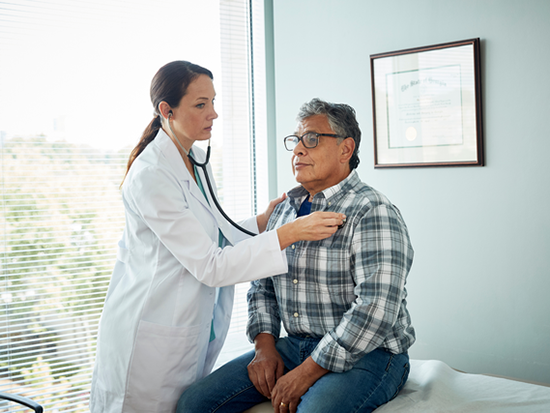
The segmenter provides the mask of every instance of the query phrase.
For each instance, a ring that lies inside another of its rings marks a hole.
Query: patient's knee
[[[188,390],[183,393],[178,401],[176,409],[176,413],[194,413],[203,411],[203,406],[200,405],[200,398],[194,397],[193,392]]]

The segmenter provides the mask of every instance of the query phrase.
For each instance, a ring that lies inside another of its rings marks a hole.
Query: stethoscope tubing
[[[172,114],[170,113],[168,118],[168,125],[173,136],[177,143],[187,156],[192,164],[202,169],[204,173],[209,191],[217,209],[226,220],[237,229],[242,232],[250,236],[255,236],[258,235],[242,227],[236,223],[226,214],[221,206],[218,201],[212,186],[207,170],[207,164],[209,163],[211,151],[210,141],[209,139],[208,144],[206,158],[205,162],[200,163],[193,158],[189,152],[185,149],[172,130],[171,126],[170,121]]]
[[[209,161],[211,148],[209,144],[207,150],[207,154],[206,161],[202,164],[197,162],[190,154],[187,155],[189,159],[194,165],[203,169],[204,175],[206,179],[207,185],[212,198],[218,210],[227,221],[237,229],[242,232],[248,235],[253,236],[258,235],[242,227],[236,223],[226,214],[221,206],[218,201],[213,189],[206,167]]]

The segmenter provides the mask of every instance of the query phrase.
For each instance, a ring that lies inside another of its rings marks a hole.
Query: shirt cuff
[[[250,342],[253,343],[256,336],[261,333],[268,333],[272,335],[276,338],[278,338],[280,334],[280,320],[274,320],[274,317],[267,314],[258,314],[252,315],[249,319],[247,327],[247,335]]]
[[[341,373],[352,369],[355,363],[352,359],[351,354],[343,347],[339,345],[335,339],[328,333],[321,340],[311,354],[312,359],[320,366],[333,372]]]

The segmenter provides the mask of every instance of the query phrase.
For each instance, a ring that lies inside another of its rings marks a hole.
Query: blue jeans
[[[342,373],[329,372],[318,380],[302,397],[298,409],[298,413],[317,413],[321,412],[342,413],[363,413],[370,412],[394,398],[406,382],[409,371],[409,358],[406,353],[395,355],[385,350],[377,349],[364,356],[352,369]],[[254,350],[231,361],[187,389],[180,398],[177,407],[177,413],[240,413],[251,407],[268,400],[255,389],[248,376],[247,366],[254,357]],[[285,372],[293,369],[302,363],[311,354],[320,339],[290,336],[277,340],[276,347],[284,362]]]

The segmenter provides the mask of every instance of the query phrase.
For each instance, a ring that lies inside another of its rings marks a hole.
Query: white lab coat
[[[233,284],[287,272],[286,256],[280,249],[276,231],[270,231],[251,238],[234,229],[216,209],[207,188],[202,168],[199,173],[208,197],[207,201],[188,171],[174,143],[162,130],[134,162],[125,180],[122,191],[126,215],[126,224],[100,322],[90,405],[91,412],[173,412],[180,395],[188,386],[210,372],[216,360],[227,333],[232,309],[234,292]],[[218,248],[219,229],[233,246]],[[254,217],[242,223],[249,230],[258,232]],[[194,147],[194,155],[200,163],[205,159],[204,151]],[[216,339],[209,342],[213,320]]]

